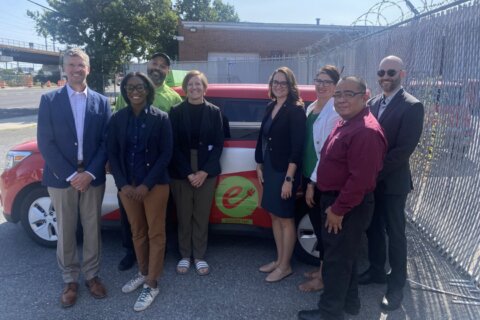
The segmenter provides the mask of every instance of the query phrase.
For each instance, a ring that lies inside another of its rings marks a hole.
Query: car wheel
[[[308,214],[304,213],[302,216],[297,219],[296,218],[297,228],[296,230],[297,238],[294,251],[297,258],[303,262],[317,266],[321,263],[319,258],[320,254],[316,248],[318,240],[313,229],[313,227]]]
[[[29,237],[42,246],[51,247],[56,247],[57,241],[57,224],[56,215],[49,195],[46,188],[38,186],[27,193],[21,204],[21,221],[24,228]]]

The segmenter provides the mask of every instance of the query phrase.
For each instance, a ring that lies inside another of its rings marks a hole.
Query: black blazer
[[[290,103],[286,102],[280,109],[272,122],[267,139],[266,152],[270,152],[270,159],[273,167],[276,171],[283,172],[287,171],[289,163],[295,163],[297,166],[297,173],[302,163],[306,126],[306,117],[304,108],[295,105]],[[274,101],[267,106],[266,114],[262,121],[255,152],[255,159],[257,163],[263,163],[263,130],[265,123],[271,115],[276,102]]]
[[[377,181],[377,188],[388,194],[405,194],[410,192],[413,188],[409,160],[419,141],[423,129],[424,107],[422,103],[403,89],[400,89],[382,114],[378,120],[384,131],[388,142],[388,147],[382,170],[379,174]],[[381,95],[377,95],[368,102],[373,114],[377,117],[380,105]]]
[[[220,159],[223,149],[224,137],[222,116],[219,108],[205,100],[206,107],[202,114],[198,152],[198,169],[207,172],[209,177],[213,177],[221,174]],[[172,160],[169,168],[171,177],[175,179],[185,179],[193,172],[190,160],[190,149],[191,127],[190,122],[196,120],[190,118],[188,110],[187,99],[185,101],[173,107],[170,111],[170,120],[172,125],[174,146]]]
[[[171,125],[168,119],[168,114],[155,107],[151,106],[147,114],[146,123],[146,147],[145,151],[146,167],[147,174],[142,184],[146,185],[150,189],[157,184],[169,184],[168,165],[172,155],[173,142]],[[128,116],[131,106],[120,110],[112,115],[109,125],[107,143],[108,156],[112,174],[115,180],[117,188],[120,189],[124,186],[129,184],[127,180],[127,169],[126,156]]]

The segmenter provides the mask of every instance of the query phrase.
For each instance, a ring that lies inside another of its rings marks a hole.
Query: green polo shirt
[[[173,106],[183,101],[178,93],[164,83],[155,89],[155,95],[153,105],[163,111],[168,113],[172,106]],[[120,94],[117,100],[115,107],[115,112],[127,106],[126,102]]]

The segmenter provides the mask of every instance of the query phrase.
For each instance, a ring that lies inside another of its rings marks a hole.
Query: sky
[[[376,4],[381,2],[381,0],[338,0],[334,1],[316,0],[224,0],[224,2],[234,5],[234,6],[242,22],[287,23],[310,24],[316,24],[316,18],[320,18],[320,24],[324,24],[349,25]],[[0,43],[5,42],[6,39],[25,42],[32,42],[45,45],[45,39],[36,35],[34,21],[28,17],[26,13],[27,10],[43,10],[42,8],[26,0],[0,0],[1,5],[0,16]],[[47,0],[32,0],[43,5],[47,5]],[[49,45],[51,45],[51,39],[48,39]]]

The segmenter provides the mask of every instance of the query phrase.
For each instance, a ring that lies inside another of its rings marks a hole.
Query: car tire
[[[57,224],[55,211],[54,211],[51,200],[46,188],[41,186],[36,186],[27,193],[22,202],[20,208],[21,218],[21,222],[28,236],[37,243],[43,246],[54,248],[57,244]]]
[[[301,261],[308,264],[319,266],[320,264],[320,254],[318,250],[316,250],[317,241],[318,241],[308,214],[303,210],[301,210],[302,214],[299,214],[296,218],[296,238],[297,238],[294,250],[295,256]]]

